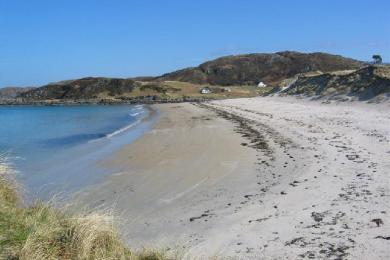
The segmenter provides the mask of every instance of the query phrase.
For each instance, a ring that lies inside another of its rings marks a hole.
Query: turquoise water
[[[104,106],[10,106],[0,107],[0,153],[7,155],[9,161],[17,172],[17,176],[26,189],[30,197],[48,198],[54,194],[70,193],[95,182],[100,178],[110,173],[109,169],[104,169],[97,165],[101,160],[123,146],[141,135],[151,124],[153,120],[144,120],[148,115],[149,111],[140,105]]]

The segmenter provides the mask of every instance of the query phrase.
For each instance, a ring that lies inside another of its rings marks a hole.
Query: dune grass
[[[109,215],[99,214],[88,214],[74,215],[57,209],[50,205],[43,203],[37,203],[28,207],[23,206],[17,184],[11,177],[9,168],[0,162],[0,259],[86,259],[116,259],[153,260],[168,259],[162,251],[143,250],[142,252],[133,252],[126,247],[119,237],[115,230],[113,223],[113,217]]]

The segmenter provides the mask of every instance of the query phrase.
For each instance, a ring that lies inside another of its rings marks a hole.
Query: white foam
[[[138,120],[126,126],[115,131],[111,133],[106,135],[107,138],[110,138],[123,132],[133,127],[141,122],[142,121]]]
[[[138,112],[134,113],[130,113],[129,115],[134,117],[142,113],[143,112]]]

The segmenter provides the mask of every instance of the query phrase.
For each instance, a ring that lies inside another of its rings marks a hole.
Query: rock
[[[372,219],[371,222],[374,222],[377,226],[378,227],[384,224],[382,219],[378,218],[374,219]]]
[[[322,221],[324,217],[324,213],[322,213],[312,212],[311,215],[313,219],[317,222],[321,222]]]

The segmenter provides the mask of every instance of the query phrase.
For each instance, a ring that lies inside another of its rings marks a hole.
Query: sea
[[[0,106],[0,156],[6,159],[15,173],[17,179],[21,184],[29,200],[47,200],[57,195],[71,194],[97,182],[106,176],[113,173],[114,169],[101,166],[101,162],[125,145],[130,143],[138,138],[150,128],[155,118],[149,109],[143,105],[81,105],[77,106]]]

